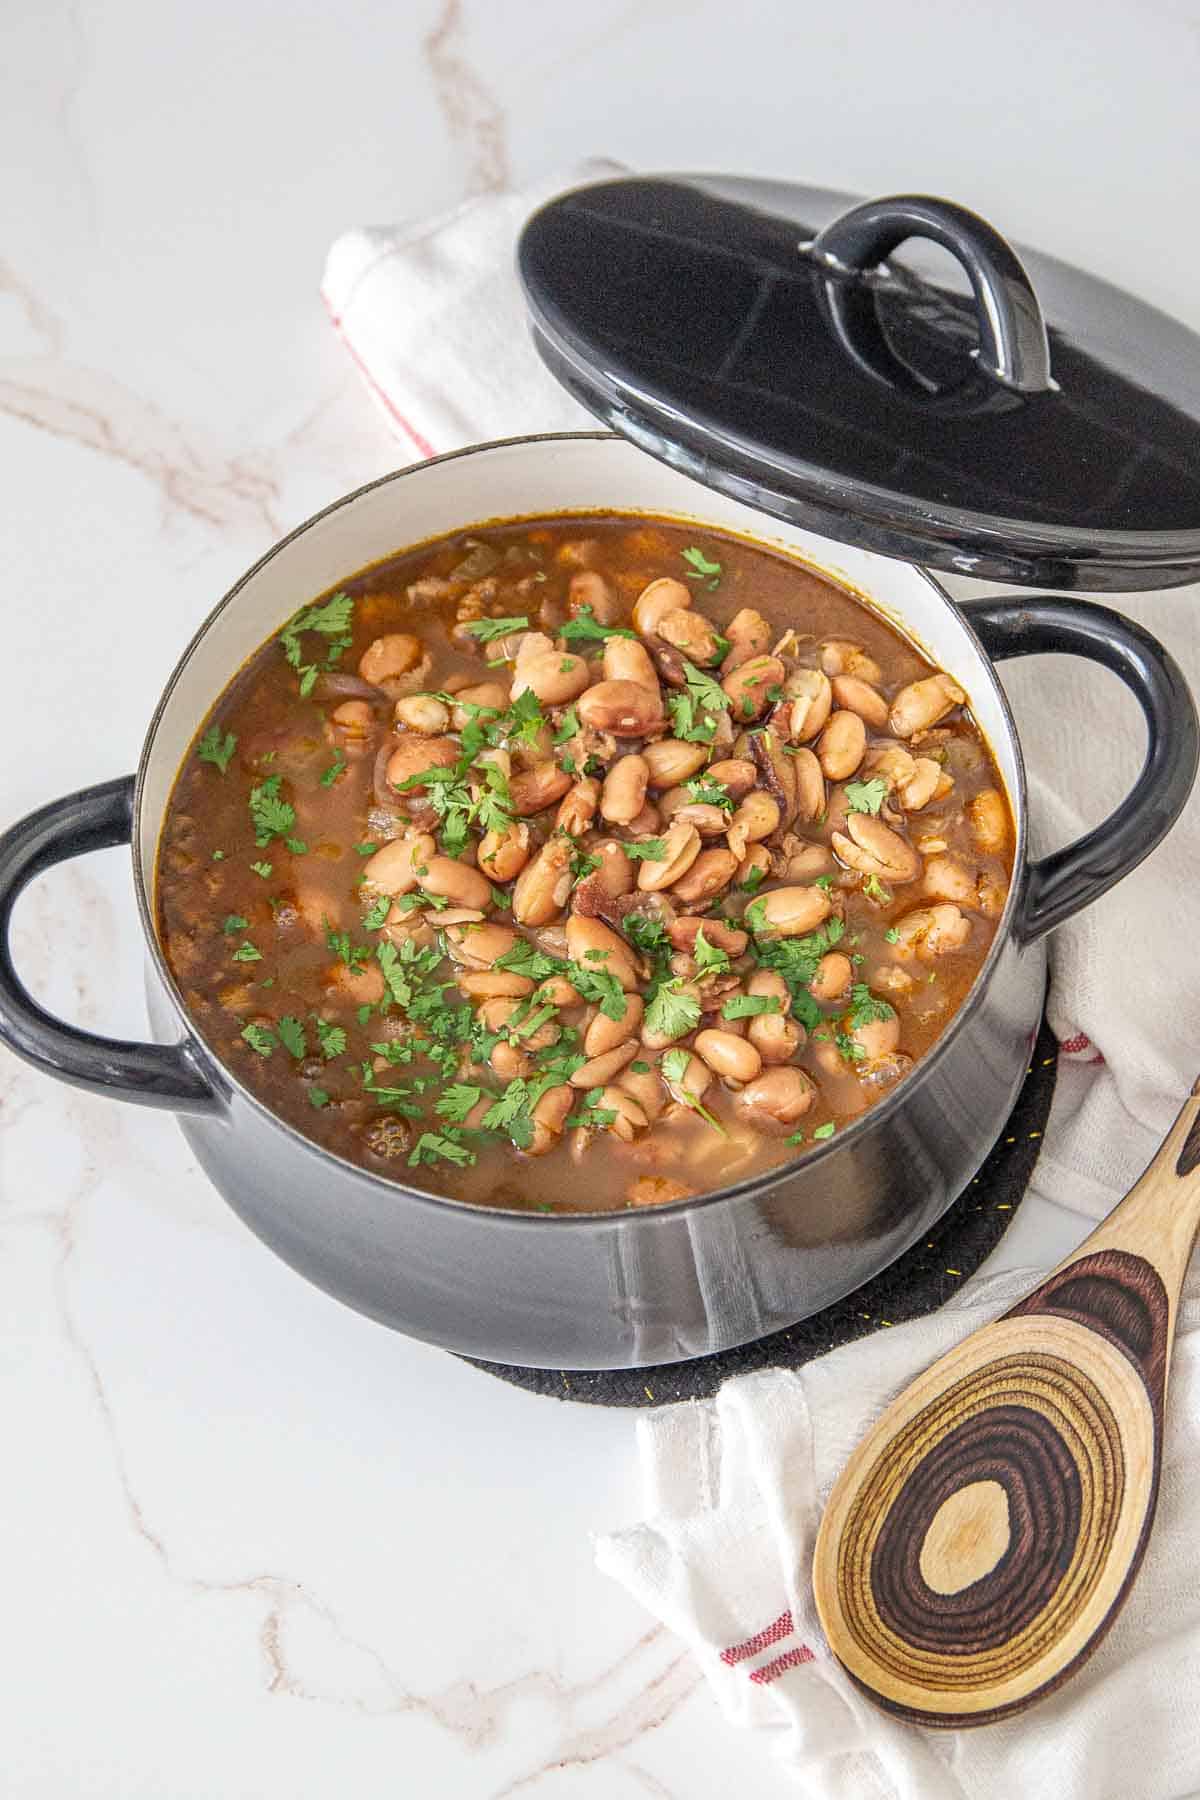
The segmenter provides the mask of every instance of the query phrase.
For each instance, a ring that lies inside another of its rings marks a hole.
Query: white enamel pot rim
[[[264,555],[219,602],[184,650],[150,723],[137,773],[134,803],[133,863],[137,904],[150,956],[185,1038],[196,1039],[195,1025],[160,947],[152,906],[155,853],[169,794],[183,756],[201,722],[238,668],[299,608],[336,583],[409,545],[501,518],[610,511],[670,517],[689,524],[732,531],[787,554],[849,590],[962,684],[1004,779],[1016,826],[1014,878],[993,942],[968,994],[939,1040],[893,1093],[827,1141],[805,1150],[807,1165],[840,1154],[906,1102],[933,1067],[952,1052],[959,1031],[982,998],[1014,919],[1027,852],[1026,776],[1014,722],[992,663],[972,628],[928,571],[769,519],[667,468],[614,433],[590,431],[519,437],[472,446],[398,470],[349,493],[299,526]],[[333,1168],[362,1170],[297,1131],[269,1108],[225,1064],[217,1064],[223,1082]],[[663,1214],[716,1204],[784,1177],[788,1164],[721,1189],[656,1209]],[[477,1208],[497,1221],[539,1229],[595,1220],[596,1213],[532,1214],[497,1208]],[[436,1207],[465,1205],[379,1175],[379,1184]],[[386,504],[408,498],[408,508]]]

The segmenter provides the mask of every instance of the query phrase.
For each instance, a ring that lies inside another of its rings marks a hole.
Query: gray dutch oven
[[[174,1110],[194,1155],[242,1220],[301,1274],[361,1311],[421,1339],[487,1360],[579,1369],[659,1364],[725,1349],[787,1326],[865,1282],[921,1236],[970,1180],[1002,1127],[1021,1083],[1044,999],[1047,932],[1121,879],[1159,842],[1184,805],[1197,769],[1197,717],[1177,666],[1152,636],[1112,611],[1076,598],[1033,598],[954,605],[926,569],[897,557],[896,523],[863,531],[891,554],[816,533],[805,520],[834,517],[829,494],[848,480],[832,452],[822,497],[784,469],[770,446],[737,444],[698,467],[697,440],[663,439],[661,417],[680,408],[667,379],[638,419],[628,401],[651,385],[603,346],[604,397],[584,379],[578,340],[536,258],[546,214],[527,236],[523,269],[543,355],[627,437],[602,431],[487,443],[389,476],[337,502],[275,546],[221,601],[184,653],[153,715],[136,775],[71,794],[24,819],[0,838],[0,1041],[53,1077],[125,1100]],[[934,1048],[889,1098],[796,1163],[694,1200],[618,1213],[531,1215],[450,1202],[368,1172],[313,1144],[270,1112],[198,1039],[155,935],[154,856],[174,776],[205,713],[240,666],[304,601],[407,544],[499,517],[599,510],[660,514],[745,534],[803,560],[862,595],[961,684],[995,755],[1016,819],[1016,875],[990,952],[963,1006]],[[1039,862],[1029,859],[1026,786],[1019,742],[993,663],[1042,651],[1082,655],[1112,668],[1137,696],[1148,726],[1147,757],[1127,799],[1100,828]],[[146,953],[151,1043],[108,1040],[51,1017],[29,995],[12,964],[8,933],[13,905],[24,884],[59,860],[128,841]],[[884,387],[896,372],[863,366],[882,355],[847,301],[851,280],[830,302],[831,262],[798,251],[792,237],[829,342],[848,340],[846,380]],[[960,383],[932,390],[953,425],[975,406],[974,428],[986,432],[992,390],[1022,375],[1022,320],[1004,307],[1004,266],[976,275],[1002,324],[989,342],[1018,366],[985,373],[978,402]],[[925,501],[909,508],[924,533],[903,538],[910,555],[960,568],[980,554]],[[1111,566],[1082,535],[1075,563],[1051,546],[1058,581],[1112,580]],[[1170,568],[1147,548],[1141,581],[1185,579],[1182,552]],[[625,188],[669,188],[746,215],[713,191],[629,182]],[[923,396],[895,392],[890,403],[922,420]],[[560,214],[577,240],[579,195]],[[709,450],[723,422],[708,404]],[[855,536],[858,513],[845,513],[838,534]],[[888,247],[875,238],[860,254],[875,261]],[[1029,573],[1030,532],[1016,553]],[[1123,584],[1139,578],[1126,553]]]

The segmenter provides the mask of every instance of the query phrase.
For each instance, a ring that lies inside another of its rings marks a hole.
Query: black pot
[[[870,1278],[925,1232],[973,1176],[1012,1107],[1039,1019],[1045,982],[1044,934],[1117,882],[1159,842],[1186,802],[1197,767],[1197,717],[1177,665],[1151,636],[1113,612],[1083,601],[1039,598],[955,607],[932,578],[916,566],[827,541],[714,493],[604,432],[488,444],[393,475],[340,501],[281,542],[218,605],[182,658],[153,717],[136,776],[76,793],[29,816],[0,838],[0,1041],[56,1078],[124,1099],[174,1109],[196,1157],[243,1220],[297,1270],[358,1309],[424,1340],[489,1360],[576,1369],[659,1364],[729,1348],[795,1322]],[[742,532],[788,550],[863,593],[961,683],[994,753],[1017,819],[1016,875],[990,954],[961,1010],[933,1050],[889,1098],[795,1164],[696,1200],[620,1213],[532,1216],[462,1205],[374,1175],[319,1148],[267,1110],[196,1036],[156,938],[152,897],[156,845],[175,772],[216,694],[297,603],[401,545],[497,516],[600,508],[666,514]],[[1040,862],[1028,861],[1025,779],[1018,740],[992,661],[1046,650],[1082,655],[1110,666],[1138,696],[1150,731],[1146,763],[1129,797],[1099,829]],[[152,1044],[127,1044],[89,1034],[49,1017],[26,992],[12,965],[7,933],[14,900],[30,878],[65,857],[132,840],[134,881],[147,950]]]

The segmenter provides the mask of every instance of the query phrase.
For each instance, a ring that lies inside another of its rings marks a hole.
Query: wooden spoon
[[[941,1358],[894,1401],[855,1451],[833,1490],[817,1538],[813,1575],[817,1605],[831,1647],[853,1680],[887,1711],[921,1724],[957,1728],[1006,1718],[1058,1687],[1095,1650],[1130,1591],[1149,1538],[1158,1494],[1167,1375],[1179,1294],[1200,1220],[1200,1080],[1155,1159],[1125,1201],[1029,1297]]]

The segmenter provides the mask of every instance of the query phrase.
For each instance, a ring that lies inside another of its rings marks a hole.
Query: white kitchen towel
[[[800,1780],[825,1800],[1055,1793],[1059,1800],[1172,1800],[1200,1788],[1200,1561],[1188,1531],[1190,1484],[1200,1482],[1200,1340],[1184,1338],[1176,1362],[1160,1522],[1133,1602],[1085,1674],[1023,1723],[958,1734],[932,1734],[885,1719],[846,1685],[824,1651],[808,1593],[808,1560],[818,1506],[850,1448],[883,1405],[922,1366],[1037,1280],[1028,1274],[973,1283],[942,1313],[844,1348],[797,1373],[757,1374],[728,1383],[716,1401],[645,1414],[638,1425],[646,1493],[643,1523],[600,1542],[599,1561],[694,1647],[731,1719],[773,1728]],[[1144,1168],[1200,1067],[1200,797],[1143,867],[1052,939],[1050,1019],[1061,1044],[1056,1097],[1031,1191],[1087,1221],[1103,1216]],[[593,160],[520,193],[492,194],[433,221],[346,233],[330,251],[322,291],[333,322],[411,459],[494,437],[582,427],[594,421],[550,379],[531,347],[513,261],[516,236],[527,214],[558,188],[613,173],[617,165]],[[1108,673],[1060,656],[1003,665],[1028,764],[1035,849],[1040,853],[1097,824],[1137,779],[1145,740],[1136,708]],[[1200,692],[1200,588],[1110,601],[1160,635]]]

